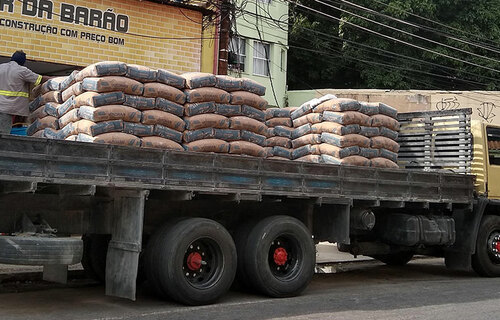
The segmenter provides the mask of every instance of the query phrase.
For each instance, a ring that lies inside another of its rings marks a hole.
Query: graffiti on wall
[[[494,103],[490,102],[482,102],[478,108],[477,109],[479,117],[490,123],[491,123],[496,115],[494,112],[495,108],[496,110],[496,106]]]
[[[460,103],[457,98],[458,97],[454,96],[450,98],[443,98],[439,101],[436,104],[436,109],[441,111],[444,110],[452,110],[460,108]]]

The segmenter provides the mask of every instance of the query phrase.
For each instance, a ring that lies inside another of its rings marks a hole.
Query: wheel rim
[[[298,242],[295,238],[287,235],[281,235],[273,240],[271,243],[268,256],[268,264],[273,275],[277,278],[283,281],[290,280],[297,276],[300,271],[298,267],[299,261],[302,251]]]
[[[194,287],[198,289],[207,289],[214,285],[221,278],[223,263],[223,256],[221,248],[213,239],[207,238],[201,238],[192,242],[187,248],[184,256],[182,269],[185,279]]]
[[[488,239],[487,245],[488,247],[488,254],[492,262],[496,264],[500,264],[500,231],[495,230],[495,231],[491,233]]]

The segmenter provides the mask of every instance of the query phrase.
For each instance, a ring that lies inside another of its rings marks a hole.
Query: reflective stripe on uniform
[[[34,86],[36,86],[40,84],[42,80],[42,76],[40,75],[39,75],[36,82],[35,82]]]
[[[29,93],[25,92],[18,92],[12,91],[0,90],[0,95],[6,96],[17,97],[24,97],[29,98]]]

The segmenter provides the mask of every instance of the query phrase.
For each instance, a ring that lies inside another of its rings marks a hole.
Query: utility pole
[[[228,58],[229,40],[231,25],[231,9],[232,5],[231,0],[220,0],[220,16],[219,39],[219,54],[218,63],[217,74],[222,75],[227,75],[228,71]]]

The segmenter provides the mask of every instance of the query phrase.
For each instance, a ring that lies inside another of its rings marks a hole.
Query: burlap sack
[[[397,153],[398,152],[400,147],[398,143],[395,141],[385,137],[379,136],[375,137],[370,138],[371,142],[371,148],[380,149],[386,149],[393,152]]]
[[[336,112],[330,111],[324,111],[323,114],[323,120],[328,121],[335,122],[343,125],[356,124],[363,126],[371,126],[371,118],[359,112],[355,111]]]
[[[291,148],[291,141],[289,138],[283,137],[271,137],[266,139],[266,146],[271,147],[277,146],[287,148]]]
[[[238,105],[248,105],[255,108],[262,110],[265,110],[268,104],[268,103],[265,99],[260,96],[250,92],[244,91],[235,91],[231,93],[231,104]]]
[[[253,132],[258,134],[265,135],[267,134],[268,127],[263,123],[251,118],[243,116],[237,116],[235,117],[231,117],[230,120],[230,128],[232,129],[241,130],[245,130]]]
[[[127,65],[124,63],[116,61],[103,61],[93,64],[89,65],[76,74],[75,78],[76,82],[81,81],[85,78],[90,77],[117,76],[122,76],[126,74],[127,70]]]
[[[358,101],[352,99],[344,98],[336,98],[325,101],[313,108],[313,113],[322,113],[325,111],[343,112],[346,111],[357,111],[360,109],[360,105]]]
[[[319,134],[325,132],[332,133],[338,135],[356,134],[360,132],[360,126],[357,124],[346,125],[342,125],[335,122],[325,121],[320,123],[316,123],[311,126],[311,132]]]
[[[202,114],[189,117],[185,117],[184,120],[186,124],[186,130],[195,130],[205,128],[212,128],[227,129],[230,127],[230,123],[229,119],[221,115],[213,114]]]
[[[184,148],[178,143],[171,140],[160,137],[154,136],[148,136],[150,137],[145,137],[141,138],[141,147],[146,148],[151,148],[160,149],[171,150],[184,151]]]
[[[200,114],[213,113],[217,112],[216,111],[216,106],[214,102],[202,102],[198,103],[188,103],[184,105],[184,114],[187,116],[192,116]]]
[[[162,83],[153,82],[144,84],[144,97],[163,98],[178,104],[184,104],[186,101],[186,96],[184,92],[172,86],[167,85]]]
[[[324,132],[321,135],[321,142],[326,143],[343,148],[344,147],[357,146],[366,148],[370,147],[370,138],[365,137],[358,134],[350,134],[342,136]]]
[[[246,141],[233,141],[229,143],[230,145],[229,153],[231,154],[235,154],[248,155],[256,157],[266,157],[266,150],[262,147],[254,143],[253,143]]]
[[[225,104],[229,104],[231,99],[231,95],[227,92],[223,90],[217,88],[211,87],[200,87],[200,88],[189,90],[185,90],[186,98],[187,102],[189,103],[206,102],[211,101],[216,103]]]
[[[214,87],[216,83],[216,79],[215,75],[209,73],[195,72],[188,72],[190,73],[185,73],[181,75],[186,81],[186,88],[193,89],[199,88],[202,87]]]
[[[120,91],[126,94],[139,96],[143,94],[145,86],[140,82],[126,77],[114,76],[106,76],[108,77],[92,78],[94,77],[86,78],[81,82],[81,86],[82,90],[103,93],[107,92]],[[74,92],[74,94],[76,97],[79,93]],[[72,86],[73,88],[76,84]]]
[[[199,140],[185,144],[184,146],[187,151],[204,152],[229,153],[229,143],[225,141],[218,139],[203,139]]]
[[[175,87],[179,89],[184,89],[186,86],[186,79],[181,76],[169,71],[162,69],[158,69],[157,74],[157,81],[164,84]]]
[[[147,125],[153,125],[158,124],[178,131],[183,132],[186,126],[184,120],[176,115],[158,110],[146,110],[142,112],[142,119],[140,122]]]
[[[323,115],[320,113],[311,113],[304,115],[293,120],[293,127],[298,127],[302,126],[306,124],[312,124],[321,123],[323,120]]]
[[[152,69],[151,68],[139,65],[131,64],[127,64],[127,71],[125,76],[143,83],[151,82],[155,82],[157,78],[157,71]]]
[[[370,116],[371,120],[371,126],[374,127],[385,127],[391,130],[395,131],[399,131],[400,127],[400,125],[398,121],[397,120],[385,115],[381,114],[378,115]]]
[[[388,168],[395,169],[400,167],[394,162],[385,158],[378,157],[380,158],[375,158],[371,159],[371,166],[374,167],[384,168]]]

